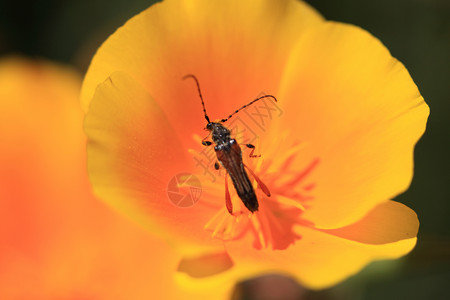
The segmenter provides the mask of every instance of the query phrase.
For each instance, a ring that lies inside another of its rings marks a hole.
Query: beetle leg
[[[232,216],[233,214],[233,209],[232,205],[231,198],[228,186],[228,173],[226,173],[225,176],[225,192],[226,206],[228,211]]]
[[[244,164],[244,165],[250,173],[255,179],[258,185],[264,193],[265,194],[269,197],[272,195],[267,187],[257,175],[248,167]]]
[[[249,157],[255,158],[257,157],[261,157],[261,155],[255,155],[253,154],[255,150],[255,146],[252,144],[245,144],[246,147],[250,149],[252,149],[249,155]]]
[[[210,141],[206,141],[206,140],[210,135],[212,133],[209,133],[206,137],[202,139],[202,145],[207,146],[209,146],[213,143]]]

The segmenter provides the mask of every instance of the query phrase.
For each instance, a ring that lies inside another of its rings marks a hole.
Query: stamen
[[[212,236],[215,237],[220,233],[223,237],[223,234],[226,230],[226,226],[224,226],[224,224],[227,220],[226,221],[227,217],[226,215],[222,215],[220,220],[217,225],[215,230],[213,231]]]
[[[250,218],[250,220],[254,234],[257,239],[257,243],[262,247],[262,246],[267,247],[266,241],[264,237],[264,232],[258,219],[259,218]]]
[[[197,151],[193,150],[195,149],[190,148],[189,150],[188,148],[188,153],[194,156],[198,155],[197,154]]]
[[[301,211],[305,211],[306,210],[304,206],[297,201],[289,197],[286,197],[279,195],[278,194],[277,199],[278,202],[287,206],[293,206],[301,210]]]
[[[204,225],[204,229],[207,230],[214,230],[219,222],[218,218],[222,217],[223,213],[222,210],[224,209],[222,209],[217,213]]]
[[[311,183],[307,185],[302,188],[306,191],[310,191],[315,188],[316,184],[315,183]]]
[[[201,145],[203,138],[202,140],[201,136],[197,134],[193,134],[193,137],[194,141],[200,145]]]
[[[262,219],[265,221],[263,222],[269,226],[266,227],[270,230],[266,230],[269,232],[270,236],[270,240],[272,240],[272,232],[272,231],[274,231],[269,229],[275,228],[276,230],[277,231],[281,233],[285,230],[284,229],[280,222],[278,217],[274,216],[272,211],[269,210],[267,213],[262,215]]]
[[[296,176],[290,181],[285,184],[288,186],[292,186],[296,185],[301,181],[307,176],[311,173],[311,172],[318,164],[320,160],[317,158],[311,162],[309,166],[304,169],[303,172],[300,173]]]
[[[300,150],[305,147],[305,143],[301,143],[294,146],[289,147],[287,151],[276,160],[282,163],[280,165],[276,164],[273,164],[273,167],[277,169],[279,172],[282,171],[288,170],[290,166]]]

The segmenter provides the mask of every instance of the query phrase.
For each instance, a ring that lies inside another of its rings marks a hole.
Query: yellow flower
[[[83,114],[79,104],[79,92],[82,77],[71,69],[46,62],[37,62],[15,57],[0,59],[0,282],[0,300],[19,299],[212,299],[224,299],[231,289],[231,282],[218,286],[205,286],[202,292],[185,290],[173,280],[173,273],[179,262],[179,254],[163,242],[154,238],[113,214],[93,196],[89,186],[85,164],[86,157],[85,138],[82,129]]]
[[[196,278],[221,273],[243,278],[271,271],[288,272],[310,288],[323,288],[334,284],[353,274],[375,259],[398,258],[414,248],[419,223],[415,213],[404,205],[390,200],[409,187],[413,171],[413,147],[424,131],[429,110],[407,71],[376,38],[354,26],[326,21],[305,3],[292,0],[276,1],[195,1],[167,0],[153,6],[130,20],[102,45],[91,63],[82,88],[82,103],[86,113],[85,130],[88,136],[88,169],[96,194],[108,203],[177,246],[186,254],[178,269]],[[223,125],[231,127],[240,144],[253,139],[260,158],[249,158],[244,149],[243,161],[271,191],[270,198],[253,182],[260,208],[253,214],[244,208],[231,185],[234,216],[228,213],[225,204],[223,170],[214,171],[215,155],[211,145],[206,151],[201,144],[205,119],[194,82],[180,79],[187,74],[194,74],[199,80],[207,112],[211,120],[220,120],[263,93],[276,96],[278,103],[265,99],[234,116]],[[174,206],[168,189],[175,178],[190,184],[192,203],[201,184],[201,198],[193,205]]]

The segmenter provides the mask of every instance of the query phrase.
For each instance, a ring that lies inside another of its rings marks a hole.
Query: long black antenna
[[[190,74],[186,74],[182,79],[184,80],[188,78],[191,78],[195,80],[197,87],[199,96],[201,100],[205,117],[208,123],[211,123],[209,118],[206,112],[205,106],[201,91],[199,83],[195,75]]]
[[[277,99],[272,95],[264,95],[255,99],[249,103],[236,110],[236,111],[231,114],[226,118],[221,120],[222,123],[226,122],[226,121],[241,110],[264,98],[271,97],[269,98],[273,98],[277,103]]]

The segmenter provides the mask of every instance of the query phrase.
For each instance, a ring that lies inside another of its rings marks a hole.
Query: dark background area
[[[431,109],[431,113],[426,133],[416,147],[415,156],[415,175],[410,189],[396,199],[418,212],[421,224],[417,246],[410,255],[398,261],[373,263],[358,275],[333,288],[319,292],[303,291],[302,299],[447,299],[450,286],[450,137],[448,130],[450,126],[450,0],[381,0],[377,1],[339,0],[307,0],[328,19],[357,25],[369,31],[383,42],[395,57],[404,63]],[[0,0],[0,55],[19,54],[72,64],[81,71],[85,71],[94,52],[104,40],[129,18],[151,5],[155,1],[133,0],[80,0],[76,1],[62,0],[18,1]],[[241,299],[249,299],[257,280],[240,284]]]

